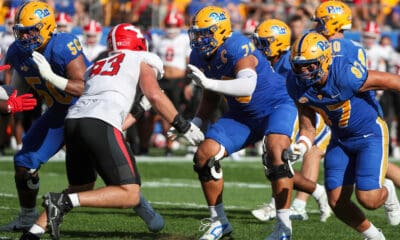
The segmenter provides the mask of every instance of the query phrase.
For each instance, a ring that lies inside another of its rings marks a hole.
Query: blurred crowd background
[[[217,5],[226,9],[230,14],[234,31],[240,31],[250,36],[260,22],[267,19],[276,18],[285,21],[292,30],[293,40],[314,26],[311,17],[313,17],[315,8],[323,1],[317,0],[47,0],[57,13],[57,23],[59,31],[67,31],[79,35],[86,55],[93,61],[104,53],[107,33],[112,26],[122,22],[128,22],[140,27],[147,36],[150,44],[150,50],[160,55],[169,72],[164,78],[168,81],[164,85],[166,93],[173,101],[180,111],[184,112],[187,118],[193,117],[201,91],[182,75],[182,66],[186,66],[187,62],[179,63],[177,59],[173,60],[174,53],[185,54],[184,61],[187,61],[190,51],[189,40],[185,31],[190,24],[190,20],[199,9],[208,5]],[[370,68],[400,73],[400,43],[400,0],[346,0],[353,13],[353,23],[352,30],[345,33],[345,37],[361,42],[373,61],[368,63]],[[163,135],[168,128],[168,123],[163,123],[155,112],[146,112],[144,119],[127,132],[127,138],[136,154],[147,155],[152,147],[163,149],[162,154],[169,156],[176,154],[180,149],[182,154],[190,154],[195,151],[180,142],[168,142]],[[7,154],[6,149],[17,150],[21,147],[23,134],[42,111],[41,106],[35,111],[10,116],[1,116],[0,123],[0,154]],[[4,65],[6,51],[13,40],[12,26],[14,22],[15,10],[24,0],[7,1],[0,0],[0,59]],[[400,113],[400,97],[391,93],[378,92],[387,122],[391,125],[392,133],[392,143],[391,154],[396,157],[400,157],[400,138],[397,129],[397,120]],[[168,38],[169,44],[173,43],[175,49],[165,52],[163,38]],[[256,147],[245,150],[247,154],[260,155],[260,147]],[[0,73],[0,84],[9,84],[9,80],[4,73]],[[243,151],[231,157],[238,160],[244,153]],[[172,41],[179,36],[181,43]],[[225,107],[221,106],[221,114]]]

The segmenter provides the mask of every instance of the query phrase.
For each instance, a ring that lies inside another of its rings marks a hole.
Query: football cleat
[[[387,199],[384,204],[385,211],[387,218],[389,224],[395,226],[400,224],[400,204],[396,194],[396,190],[394,185],[392,181],[387,179],[385,179],[384,184],[388,191],[388,195]]]
[[[308,216],[306,211],[305,208],[297,208],[293,206],[290,209],[290,219],[293,220],[308,220]]]
[[[53,240],[55,239],[59,239],[60,237],[60,226],[63,220],[65,214],[71,210],[72,208],[68,205],[67,200],[68,196],[66,194],[60,193],[46,193],[43,197],[43,204],[42,204],[46,211],[47,217],[48,227],[50,231],[50,234]]]
[[[198,239],[201,240],[216,240],[220,239],[225,236],[229,235],[232,233],[233,229],[231,225],[226,218],[222,219],[205,218],[201,220],[201,226],[199,227],[199,231],[205,231],[205,233]]]
[[[325,188],[323,188],[324,190],[324,192],[319,199],[316,199],[319,206],[320,212],[321,213],[320,217],[320,221],[322,222],[326,222],[328,218],[332,215],[332,211],[329,205],[327,195]]]
[[[372,238],[365,238],[365,240],[384,240],[386,239],[381,230],[380,228],[379,230],[379,234],[376,236]]]
[[[268,221],[276,218],[276,211],[275,204],[271,202],[272,203],[266,204],[265,204],[259,208],[251,211],[252,215],[256,218],[261,221]]]
[[[37,236],[30,232],[25,232],[20,238],[20,240],[40,240],[40,237]]]
[[[134,210],[139,216],[146,224],[150,232],[156,233],[162,230],[165,224],[164,221],[163,217],[153,209],[149,202],[145,199],[143,195],[141,193],[140,197],[140,201],[139,205],[134,208]]]
[[[282,222],[278,221],[275,226],[274,231],[264,240],[291,240],[292,230],[290,227],[284,225]]]
[[[33,213],[29,214],[24,214],[20,213],[15,220],[7,224],[0,227],[0,231],[9,231],[7,232],[14,231],[28,231],[30,228],[35,222],[38,217],[38,214],[36,210]]]

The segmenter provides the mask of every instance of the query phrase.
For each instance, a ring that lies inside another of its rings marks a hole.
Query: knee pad
[[[287,178],[292,178],[294,175],[294,171],[289,160],[286,150],[284,150],[282,154],[282,160],[285,163],[277,166],[273,166],[271,160],[266,153],[267,152],[264,152],[263,157],[263,162],[265,169],[265,174],[267,178],[271,181],[274,181],[279,179],[289,177]]]
[[[29,170],[25,172],[25,174],[15,176],[15,180],[17,188],[23,190],[35,190],[39,189],[40,182],[39,180],[39,176],[37,170],[38,169],[29,169]]]
[[[222,178],[223,174],[221,166],[219,162],[224,156],[225,152],[225,147],[221,145],[220,144],[220,149],[218,153],[213,157],[208,160],[206,164],[202,167],[199,166],[198,162],[197,155],[195,155],[193,160],[194,162],[194,171],[197,172],[200,181],[205,182],[212,180],[217,180]]]

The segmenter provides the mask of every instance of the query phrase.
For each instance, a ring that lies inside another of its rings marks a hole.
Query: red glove
[[[13,90],[15,91],[9,97],[7,101],[8,111],[8,113],[14,113],[28,110],[32,110],[37,105],[37,101],[36,100],[33,96],[33,94],[25,94],[18,96],[17,95],[17,90]]]

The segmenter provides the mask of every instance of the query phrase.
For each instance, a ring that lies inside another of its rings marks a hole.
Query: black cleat
[[[30,232],[25,232],[20,238],[20,240],[40,240],[40,237],[37,236]]]
[[[63,220],[65,214],[71,210],[72,208],[70,201],[67,195],[62,193],[46,193],[43,197],[43,206],[46,210],[48,226],[52,239],[57,240],[60,238],[60,226]]]

